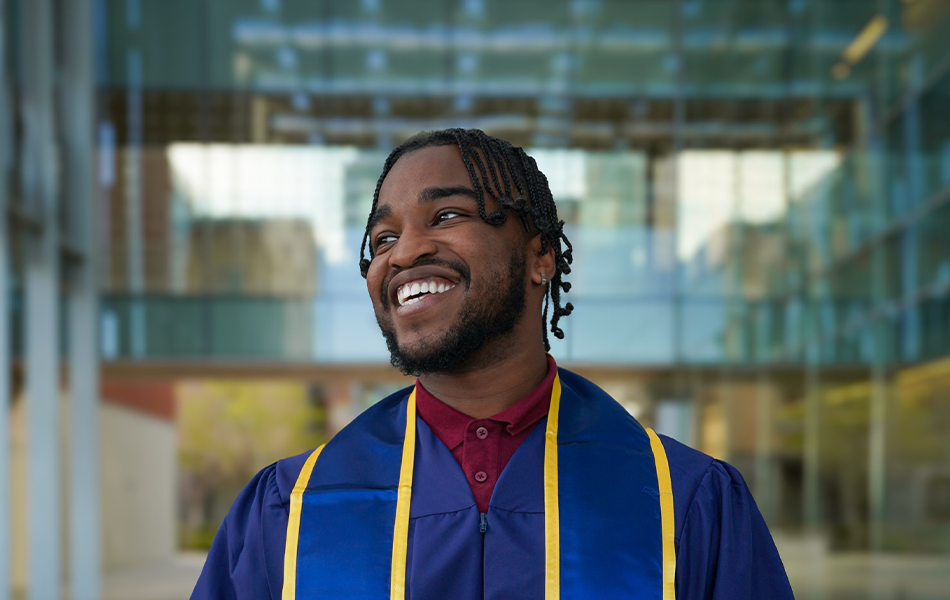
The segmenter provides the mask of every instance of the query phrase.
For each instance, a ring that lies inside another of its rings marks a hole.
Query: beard
[[[445,333],[422,340],[410,348],[400,346],[391,319],[381,319],[377,313],[377,320],[391,355],[391,364],[406,375],[418,376],[448,371],[467,361],[488,345],[510,333],[524,314],[526,306],[525,278],[526,265],[523,252],[512,251],[507,269],[500,269],[497,273],[484,278],[484,282],[507,281],[507,286],[486,285],[483,292],[477,297],[470,297],[464,302],[458,319]],[[443,263],[459,272],[466,284],[471,285],[468,270],[461,265],[456,266]]]

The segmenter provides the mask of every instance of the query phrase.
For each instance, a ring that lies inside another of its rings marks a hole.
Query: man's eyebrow
[[[463,186],[452,186],[448,187],[430,187],[422,190],[419,195],[419,203],[426,203],[453,196],[466,196],[477,200],[478,196],[473,189]]]
[[[419,194],[419,203],[429,203],[440,199],[459,195],[469,197],[477,200],[477,194],[473,189],[462,186],[451,186],[447,187],[431,187],[423,189]],[[392,208],[388,205],[378,206],[368,221],[367,230],[372,230],[379,222],[392,214]]]
[[[392,213],[392,208],[388,205],[384,205],[378,207],[369,218],[367,228],[368,231],[373,229],[381,220],[391,215]]]

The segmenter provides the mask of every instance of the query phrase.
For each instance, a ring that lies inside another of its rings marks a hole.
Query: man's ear
[[[553,247],[550,243],[544,244],[546,252],[542,253],[542,235],[539,231],[530,240],[528,246],[528,259],[527,263],[529,276],[532,282],[537,285],[545,285],[552,280],[555,274],[555,255]]]

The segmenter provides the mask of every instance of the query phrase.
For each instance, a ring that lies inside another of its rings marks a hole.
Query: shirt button
[[[487,479],[487,474],[483,471],[479,471],[475,473],[474,478],[476,482],[481,483],[485,482]]]
[[[476,431],[476,436],[480,439],[485,439],[488,437],[489,433],[486,427],[479,427]]]

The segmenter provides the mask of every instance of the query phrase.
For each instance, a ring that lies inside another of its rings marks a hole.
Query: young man
[[[217,535],[192,598],[392,598],[472,600],[484,598],[569,599],[631,598],[660,600],[793,598],[773,541],[741,477],[733,468],[642,427],[602,390],[577,375],[557,367],[548,350],[547,329],[561,339],[558,321],[573,309],[561,303],[561,292],[569,290],[571,251],[544,175],[521,149],[476,130],[447,130],[421,134],[394,150],[386,162],[375,193],[360,264],[394,366],[418,377],[415,385],[378,402],[323,447],[265,468],[242,492]]]

